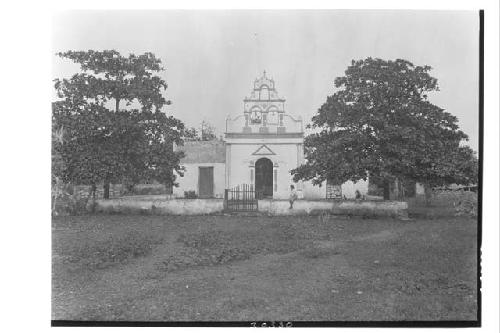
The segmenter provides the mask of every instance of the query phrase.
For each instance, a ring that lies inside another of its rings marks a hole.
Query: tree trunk
[[[432,196],[432,188],[430,184],[428,183],[424,183],[424,187],[425,201],[426,206],[431,206]]]
[[[104,184],[103,199],[107,200],[108,199],[110,198],[110,182],[106,180],[105,180]],[[120,99],[119,98],[115,98],[115,112],[118,112],[119,110]]]
[[[96,200],[96,185],[94,184],[92,184],[85,204],[87,208],[88,206],[88,202],[90,198],[91,195],[92,197],[92,201],[90,205],[91,214],[95,212]]]
[[[390,185],[391,185],[390,181],[386,180],[384,180],[383,185],[383,196],[384,200],[390,200]]]
[[[173,170],[171,167],[169,171],[170,177],[170,179],[168,179],[165,185],[166,187],[166,193],[169,195],[173,194],[173,185],[171,179],[173,179]]]
[[[400,189],[400,182],[398,178],[395,178],[393,182],[393,200],[400,200],[401,196]]]
[[[103,198],[106,200],[110,198],[110,183],[109,181],[105,181],[104,185]]]
[[[134,190],[135,184],[131,182],[126,182],[125,185],[125,192],[128,194],[133,194]]]
[[[407,184],[403,181],[401,181],[400,184],[400,196],[401,200],[405,200],[406,198],[406,190],[405,185]]]
[[[59,178],[58,177],[54,177],[56,178],[55,183],[55,185],[53,185],[53,201],[52,214],[53,214],[57,216],[56,208],[57,204],[58,192],[59,188],[58,187]]]

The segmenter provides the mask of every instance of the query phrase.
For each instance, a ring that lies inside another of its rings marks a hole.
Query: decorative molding
[[[231,142],[231,145],[238,146],[247,145],[245,146],[251,145],[253,146],[257,144],[261,144],[259,145],[265,144],[265,142]],[[297,144],[297,142],[273,142],[270,144],[279,145],[291,145],[296,146]]]
[[[227,143],[226,144],[226,160],[225,167],[226,179],[225,184],[226,188],[230,188],[231,184],[231,144]]]
[[[264,100],[258,99],[245,98],[243,101],[246,102],[264,102],[264,101],[269,103],[278,102],[282,102],[282,103],[286,102],[286,100],[281,98],[275,99]]]
[[[262,156],[269,155],[277,155],[271,149],[264,144],[255,151],[252,155]]]
[[[277,192],[278,190],[278,174],[277,176],[278,170],[275,168],[273,171],[273,177],[274,192]]]
[[[236,138],[241,139],[239,138],[248,139],[265,139],[278,138],[276,139],[283,138],[303,138],[304,134],[303,132],[294,132],[296,133],[291,132],[281,133],[280,134],[273,132],[269,132],[271,133],[225,133],[226,138]]]

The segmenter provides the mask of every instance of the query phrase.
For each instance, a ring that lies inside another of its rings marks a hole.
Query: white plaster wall
[[[303,158],[302,145],[293,142],[275,143],[267,143],[266,146],[277,155],[251,155],[262,146],[262,143],[258,143],[232,144],[228,145],[226,173],[227,171],[227,188],[236,186],[240,184],[254,184],[251,179],[251,165],[262,157],[269,158],[273,163],[277,163],[278,177],[278,186],[277,191],[273,193],[273,199],[288,199],[290,191],[289,188],[291,184],[294,184],[298,193],[299,199],[326,199],[326,182],[323,183],[321,187],[310,182],[305,182],[294,183],[290,172],[293,169],[303,162]],[[368,181],[361,180],[357,182],[348,181],[342,185],[342,195],[350,199],[355,197],[355,191],[359,190],[362,195],[367,195],[368,191]]]
[[[415,189],[416,195],[425,195],[425,189],[423,184],[417,182],[415,185],[416,187]]]
[[[297,144],[291,143],[266,144],[267,147],[277,155],[251,155],[263,145],[259,143],[257,144],[231,144],[229,149],[230,151],[229,156],[230,156],[227,168],[228,175],[228,187],[233,187],[240,184],[254,184],[255,178],[255,171],[254,166],[254,181],[251,180],[251,165],[254,165],[257,160],[264,157],[270,159],[274,164],[277,163],[277,191],[273,192],[273,198],[278,199],[286,199],[289,195],[289,187],[293,182],[290,170],[296,168],[298,164],[298,151]]]
[[[325,199],[326,197],[326,182],[323,182],[321,187],[318,185],[313,185],[312,182],[303,182],[302,191],[302,196],[298,195],[300,199],[304,198],[305,199]]]
[[[373,217],[391,217],[407,219],[407,214],[408,204],[405,202],[391,201],[381,201],[377,202],[371,201],[314,201],[300,200],[295,202],[292,209],[289,208],[289,203],[284,200],[259,200],[258,205],[258,210],[269,215],[300,215],[319,214],[327,212],[336,215],[368,216]]]
[[[298,195],[300,199],[326,199],[326,182],[323,182],[321,186],[317,185],[313,185],[312,182],[303,182],[302,193]],[[341,186],[342,190],[342,195],[349,199],[355,198],[355,191],[358,190],[360,191],[361,195],[368,195],[368,181],[361,180],[355,183],[351,181],[346,182]]]
[[[368,193],[368,188],[369,182],[361,179],[362,180],[360,180],[356,182],[348,181],[341,185],[342,193],[342,195],[349,199],[355,198],[355,194],[356,190],[360,191],[361,195],[367,195]]]
[[[162,215],[200,215],[218,213],[222,212],[224,208],[224,199],[178,199],[168,200],[163,198],[155,200],[137,200],[125,198],[119,198],[121,199],[107,200],[98,200],[97,212],[106,212],[110,213],[115,212],[127,212],[146,213]]]
[[[223,198],[224,194],[225,184],[225,163],[191,163],[187,164],[182,164],[186,169],[184,173],[184,177],[177,177],[176,181],[179,185],[178,187],[174,187],[173,192],[174,196],[180,198],[184,197],[184,191],[195,191],[198,196],[199,192],[198,184],[199,172],[199,167],[214,167],[214,196],[217,198]]]
[[[319,214],[326,213],[336,215],[345,215],[379,217],[389,217],[407,219],[407,212],[408,206],[406,202],[390,201],[382,201],[378,202],[368,201],[312,201],[300,200],[294,203],[293,209],[289,209],[289,203],[285,200],[259,200],[258,205],[258,211],[272,215],[296,215]],[[168,200],[163,196],[158,196],[158,199],[149,198],[148,200],[137,200],[137,198],[123,198],[107,200],[97,200],[97,212],[117,213],[119,212],[155,214],[162,215],[199,215],[219,213],[223,212],[224,207],[224,203],[222,199],[178,199]]]

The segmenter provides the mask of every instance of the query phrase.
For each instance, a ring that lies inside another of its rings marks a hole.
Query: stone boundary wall
[[[289,202],[285,200],[259,200],[258,207],[260,213],[273,216],[290,215],[315,215],[326,214],[350,216],[373,217],[387,217],[403,219],[408,219],[408,205],[406,202],[394,201],[331,201],[323,200],[319,201],[299,200],[294,203],[293,209],[289,209]],[[135,197],[124,197],[116,199],[104,200],[97,200],[96,212],[109,213],[139,213],[161,215],[192,215],[219,214],[224,212],[224,199],[168,199],[164,196],[157,198],[153,196],[149,196],[145,198]]]
[[[133,189],[132,193],[125,193],[127,192],[125,188],[122,184],[110,184],[110,198],[119,198],[125,196],[131,196],[135,195],[139,196],[152,195],[167,195],[167,191],[165,185],[161,184],[136,184]],[[92,186],[88,185],[68,185],[72,188],[71,193],[73,195],[77,198],[85,198],[89,196],[89,192]],[[102,199],[104,192],[103,185],[99,184],[96,188],[96,199]]]
[[[96,212],[113,213],[141,213],[163,215],[201,215],[218,213],[222,213],[224,208],[224,199],[175,199],[169,200],[162,196],[162,198],[155,199],[151,198],[147,199],[129,197],[131,198],[124,197],[116,199],[104,200],[97,200]]]
[[[294,203],[293,209],[289,209],[289,202],[282,200],[259,200],[259,211],[272,215],[317,215],[327,213],[334,215],[373,217],[383,217],[404,218],[408,218],[408,203],[399,201],[356,201],[352,200],[332,201],[317,201],[299,200]]]

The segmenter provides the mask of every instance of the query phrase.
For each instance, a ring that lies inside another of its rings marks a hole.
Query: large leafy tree
[[[136,100],[140,103],[141,109],[146,111],[159,110],[165,105],[171,103],[163,97],[162,92],[168,87],[165,81],[156,74],[164,70],[161,66],[161,61],[150,52],[137,56],[131,53],[127,58],[114,50],[99,51],[89,50],[87,51],[70,51],[56,53],[60,57],[68,59],[80,65],[82,72],[74,75],[69,79],[55,80],[55,84],[59,97],[77,102],[92,100],[100,104],[110,101],[114,102],[115,111],[120,110],[120,104],[123,100],[127,106]]]
[[[217,138],[215,131],[215,127],[208,122],[206,121],[202,121],[201,128],[201,140],[204,141],[209,141],[216,140]]]
[[[184,131],[184,138],[183,136],[184,141],[200,141],[201,139],[198,133],[198,130],[194,127],[189,127],[191,128],[186,128]]]
[[[61,176],[66,181],[94,185],[104,182],[105,190],[105,198],[109,197],[109,183],[118,181],[137,182],[145,178],[158,180],[168,187],[175,185],[175,171],[182,176],[182,170],[179,164],[182,153],[173,151],[173,143],[180,144],[184,126],[182,122],[162,112],[160,108],[169,103],[161,94],[167,87],[166,82],[157,75],[162,69],[160,60],[150,53],[137,56],[132,54],[127,57],[122,56],[116,51],[91,51],[86,51],[57,53],[61,57],[69,59],[80,65],[82,71],[74,75],[69,79],[55,80],[55,86],[60,100],[53,103],[53,126],[57,129],[64,128],[65,143],[57,145],[58,153],[64,162]],[[140,108],[122,108],[121,101],[128,107],[135,103]]]
[[[477,159],[471,149],[460,145],[468,136],[459,129],[457,117],[428,101],[428,93],[438,90],[437,80],[429,74],[431,68],[427,66],[416,66],[409,61],[398,59],[394,61],[368,58],[364,60],[353,61],[343,76],[335,79],[336,90],[320,108],[309,126],[314,133],[305,138],[306,163],[293,170],[294,180],[311,180],[317,185],[326,180],[341,183],[350,180],[366,179],[369,174],[386,180],[386,184],[395,178],[422,182],[427,188],[450,183],[477,183]]]

